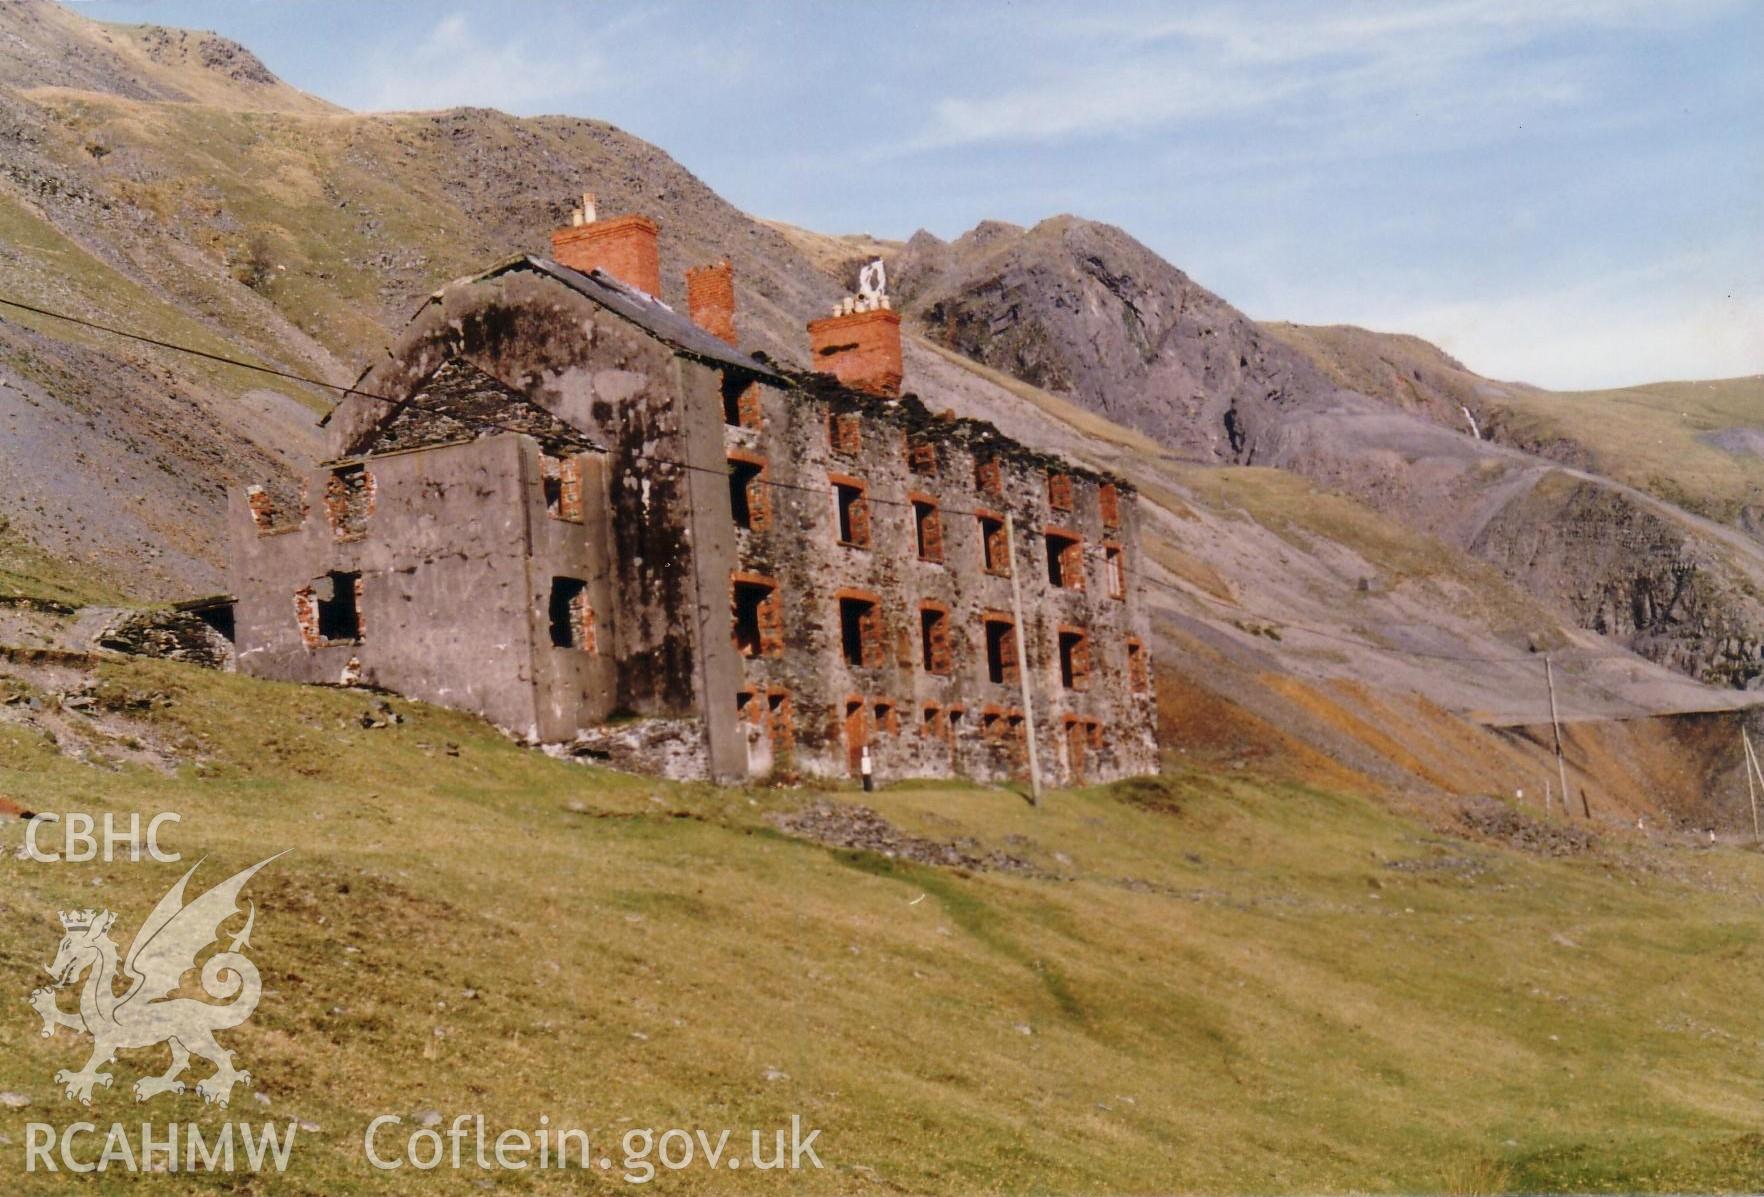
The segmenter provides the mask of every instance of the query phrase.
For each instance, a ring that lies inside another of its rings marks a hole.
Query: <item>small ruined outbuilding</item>
[[[934,414],[915,396],[903,394],[899,320],[873,277],[833,315],[808,325],[815,373],[792,372],[735,351],[734,286],[727,262],[689,272],[689,319],[660,302],[656,224],[638,215],[597,221],[590,196],[544,257],[524,256],[442,288],[326,421],[333,456],[292,492],[254,486],[233,501],[232,550],[238,668],[256,676],[311,682],[360,682],[477,713],[531,742],[566,744],[621,765],[726,782],[770,774],[854,774],[867,748],[881,777],[1015,778],[1025,771],[1031,718],[1042,772],[1053,781],[1102,780],[1156,771],[1155,710],[1139,579],[1136,498],[1129,485],[1030,450],[984,423]]]

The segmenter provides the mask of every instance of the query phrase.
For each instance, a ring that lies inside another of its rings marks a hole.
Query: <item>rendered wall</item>
[[[277,513],[287,526],[264,533],[248,499],[236,494],[230,515],[239,670],[257,676],[304,682],[358,681],[479,714],[517,734],[536,739],[569,739],[577,726],[602,720],[613,707],[612,662],[601,656],[551,646],[545,612],[552,575],[581,577],[608,633],[613,614],[606,562],[590,529],[604,524],[603,475],[595,454],[583,455],[587,520],[580,525],[549,518],[540,482],[537,445],[526,437],[507,435],[461,444],[366,459],[373,500],[357,532],[338,527],[324,500],[332,472],[321,468],[308,474],[306,511]],[[351,642],[313,642],[313,601],[306,593],[331,571],[359,574],[360,638]]]

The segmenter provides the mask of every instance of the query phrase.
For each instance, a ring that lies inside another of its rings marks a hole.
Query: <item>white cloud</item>
[[[1747,278],[1745,290],[1725,291],[1716,261],[1681,259],[1628,270],[1583,283],[1505,296],[1365,312],[1360,318],[1344,312],[1336,317],[1378,328],[1412,333],[1434,342],[1478,373],[1504,380],[1526,382],[1554,389],[1594,389],[1656,381],[1734,377],[1764,373],[1764,283]]]
[[[1050,41],[1069,42],[1082,67],[1042,72],[1021,87],[981,97],[952,96],[935,103],[929,123],[905,148],[923,150],[992,142],[1032,142],[1178,126],[1228,114],[1267,114],[1296,126],[1323,124],[1360,132],[1398,112],[1469,124],[1517,112],[1570,108],[1592,100],[1586,66],[1569,55],[1517,59],[1514,52],[1561,33],[1666,23],[1691,24],[1732,3],[1728,0],[1699,0],[1669,8],[1639,0],[1582,0],[1578,3],[1538,4],[1530,0],[1437,0],[1423,4],[1249,5],[1197,9],[1173,19],[1155,19],[1136,11],[1050,22]]]
[[[365,75],[368,84],[362,92],[344,97],[351,107],[372,110],[432,109],[468,105],[495,107],[518,113],[531,111],[535,105],[555,109],[564,98],[583,96],[610,82],[608,62],[591,48],[573,46],[563,55],[555,44],[536,48],[519,38],[495,40],[475,29],[463,14],[455,13],[442,17],[415,46],[376,51]]]

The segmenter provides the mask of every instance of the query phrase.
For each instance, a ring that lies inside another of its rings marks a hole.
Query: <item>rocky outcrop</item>
[[[1504,505],[1471,542],[1470,549],[1512,575],[1527,577],[1537,593],[1580,624],[1630,646],[1651,659],[1714,684],[1750,689],[1764,688],[1764,610],[1755,569],[1747,570],[1742,546],[1725,546],[1713,530],[1700,532],[1661,502],[1596,479],[1560,471],[1548,474],[1523,495]]]
[[[892,278],[901,304],[929,336],[952,349],[1037,386],[1078,397],[1086,406],[1200,460],[1259,464],[1258,436],[1264,409],[1326,401],[1340,390],[1308,361],[1119,229],[1063,215],[1026,230],[995,222],[985,223],[951,244],[918,233],[898,256]]]
[[[1763,686],[1764,556],[1757,542],[1589,471],[1598,463],[1582,445],[1549,439],[1482,404],[1492,386],[1425,342],[1355,330],[1259,326],[1118,229],[1061,216],[1029,229],[989,222],[950,244],[921,233],[902,248],[894,268],[902,304],[929,337],[966,356],[1072,399],[1197,460],[1291,469],[1490,562],[1544,599],[1558,614],[1700,680],[1724,686]],[[1544,456],[1577,468],[1558,472]]]

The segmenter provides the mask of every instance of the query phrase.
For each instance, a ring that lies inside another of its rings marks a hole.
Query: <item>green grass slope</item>
[[[1743,508],[1764,505],[1764,375],[1724,380],[1662,383],[1590,392],[1546,392],[1517,389],[1494,404],[1505,413],[1513,436],[1523,439],[1567,439],[1587,447],[1599,471],[1705,516],[1725,522],[1738,522]]]
[[[1053,794],[1040,810],[1005,790],[912,785],[876,794],[873,805],[909,833],[1014,853],[1039,873],[961,872],[790,839],[767,819],[815,795],[666,785],[569,765],[517,747],[468,718],[396,700],[403,724],[363,728],[371,695],[270,684],[156,662],[104,664],[87,683],[117,742],[77,763],[24,724],[0,722],[0,791],[24,809],[181,813],[166,839],[212,883],[276,850],[291,850],[252,882],[264,1004],[228,1041],[256,1078],[224,1116],[187,1095],[147,1107],[156,1120],[306,1119],[291,1174],[272,1183],[183,1176],[144,1191],[415,1193],[433,1180],[366,1166],[361,1132],[377,1113],[482,1113],[492,1127],[581,1126],[609,1144],[629,1128],[818,1126],[824,1173],[665,1172],[653,1187],[668,1192],[980,1192],[1738,1190],[1764,1185],[1757,1088],[1761,864],[1755,853],[1625,843],[1558,860],[1459,838],[1371,799],[1228,774],[1176,770],[1161,781]],[[15,1161],[29,1120],[138,1121],[127,1087],[163,1059],[127,1053],[91,1112],[66,1107],[50,1077],[85,1058],[66,1033],[44,1040],[24,1003],[59,939],[55,910],[101,904],[119,913],[121,943],[187,864],[41,864],[0,855],[0,992],[19,999],[0,1020],[0,1089],[31,1101],[0,1116]],[[580,1177],[467,1173],[446,1182],[530,1193],[579,1192]],[[65,1193],[67,1177],[11,1175],[8,1193]],[[188,763],[171,773],[124,761],[153,745]],[[40,684],[0,681],[55,706]]]
[[[1261,328],[1310,357],[1333,381],[1455,428],[1467,428],[1461,405],[1474,412],[1486,437],[1608,476],[1708,518],[1755,527],[1764,523],[1756,510],[1748,519],[1744,509],[1764,506],[1764,375],[1720,380],[1665,382],[1595,391],[1559,392],[1485,379],[1421,338],[1353,327],[1264,323]]]

